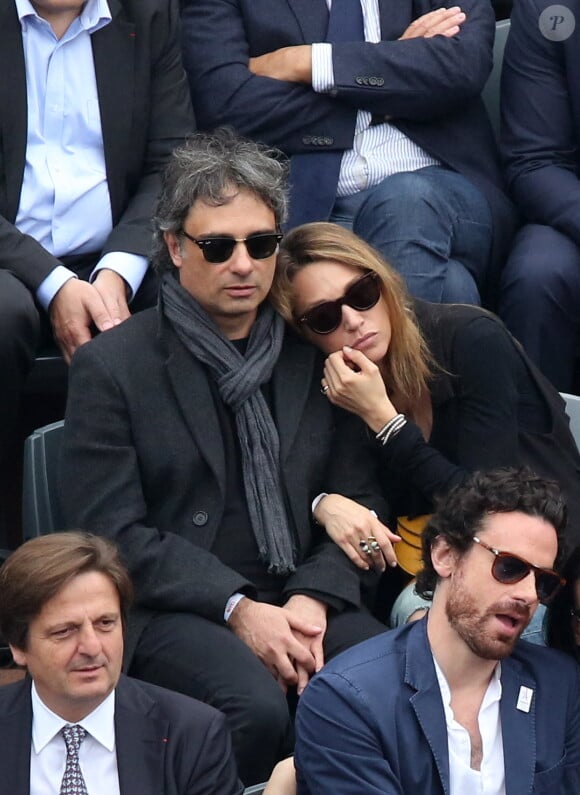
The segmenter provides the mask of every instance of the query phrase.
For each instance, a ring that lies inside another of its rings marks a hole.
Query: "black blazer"
[[[159,191],[161,172],[173,148],[192,131],[194,124],[185,77],[181,63],[177,31],[178,17],[173,0],[108,0],[113,21],[91,36],[99,99],[108,185],[110,194],[113,228],[102,252],[122,251],[149,256],[151,240],[151,218]],[[27,139],[27,103],[25,67],[21,28],[13,0],[5,0],[0,6],[0,268],[10,270],[33,291],[59,262],[31,237],[20,233],[14,226],[19,204],[24,171]]]
[[[189,697],[129,678],[121,676],[115,692],[115,738],[120,789],[121,795],[240,795],[244,790],[237,776],[230,738],[223,715],[216,710]],[[32,730],[31,680],[27,678],[20,682],[0,688],[0,769],[2,773],[2,791],[16,795],[30,795],[30,754]]]
[[[238,590],[252,592],[252,584],[212,554],[212,546],[223,517],[226,474],[224,447],[216,408],[204,366],[190,355],[153,308],[137,315],[79,349],[72,361],[61,462],[60,494],[67,523],[115,539],[132,574],[143,622],[145,610],[196,613],[221,624],[227,597]],[[333,453],[335,414],[320,388],[323,357],[316,349],[288,331],[271,382],[274,420],[279,431],[281,472],[291,522],[295,526],[299,565],[285,583],[283,599],[297,592],[315,593],[332,604],[360,605],[360,576],[343,552],[311,521],[311,501],[318,493],[336,491],[384,512],[371,462],[362,449],[362,431],[359,420],[352,415],[356,428],[347,461],[334,483],[328,472]]]

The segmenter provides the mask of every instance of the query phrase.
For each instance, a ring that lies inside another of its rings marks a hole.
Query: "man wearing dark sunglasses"
[[[426,618],[359,645],[331,663],[311,682],[298,707],[296,758],[299,795],[340,795],[349,793],[424,793],[428,795],[519,795],[525,793],[576,795],[580,790],[580,667],[566,655],[518,639],[540,602],[550,602],[564,581],[554,568],[566,512],[558,487],[526,470],[507,469],[473,474],[468,481],[452,490],[437,509],[423,536],[423,569],[417,577],[417,590],[433,602]]]
[[[292,750],[292,732],[286,690],[303,690],[311,674],[336,652],[386,629],[361,609],[361,580],[346,557],[311,520],[311,500],[324,490],[346,493],[380,512],[368,463],[355,441],[346,482],[329,484],[335,421],[327,399],[320,392],[322,356],[287,330],[267,299],[275,271],[276,255],[286,208],[285,166],[262,147],[222,130],[214,135],[198,135],[172,155],[157,212],[155,261],[162,275],[159,305],[80,350],[73,361],[65,431],[61,491],[67,522],[115,538],[135,580],[138,607],[129,630],[129,670],[137,677],[193,695],[221,709],[228,716],[241,777],[246,786],[266,779],[277,760]],[[353,429],[353,439],[363,438],[359,429]]]

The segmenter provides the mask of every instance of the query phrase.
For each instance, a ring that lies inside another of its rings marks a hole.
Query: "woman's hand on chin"
[[[338,494],[328,494],[317,504],[314,514],[316,521],[325,527],[327,533],[357,567],[366,570],[373,568],[383,572],[388,566],[395,566],[397,562],[393,547],[393,544],[399,541],[400,537],[391,531],[366,507],[350,499]]]
[[[332,403],[361,417],[370,428],[376,433],[391,419],[396,416],[397,411],[390,400],[379,368],[362,351],[347,347],[333,353],[326,359],[322,387],[329,386],[325,393]]]

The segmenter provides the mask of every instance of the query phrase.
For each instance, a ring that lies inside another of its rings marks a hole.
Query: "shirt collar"
[[[86,31],[91,33],[103,26],[112,20],[112,16],[108,4],[107,0],[87,0],[80,15],[80,26]],[[21,25],[30,17],[41,19],[29,0],[15,0],[17,12]]]
[[[47,707],[41,699],[33,682],[31,688],[31,694],[33,718],[32,723],[32,738],[34,749],[37,754],[70,722],[65,720]],[[78,723],[98,742],[111,752],[115,749],[115,730],[114,723],[115,701],[115,693],[114,689],[101,704]]]
[[[501,664],[499,661],[495,667],[481,705],[480,712],[492,704],[500,700],[502,692],[501,681]],[[433,661],[445,711],[447,717],[453,717],[450,706],[451,700],[451,695],[449,685],[443,672],[436,660],[434,655],[432,654]]]

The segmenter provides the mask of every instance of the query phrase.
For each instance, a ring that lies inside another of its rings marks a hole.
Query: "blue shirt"
[[[112,219],[96,80],[90,35],[110,23],[112,17],[106,0],[88,0],[81,13],[59,40],[48,22],[37,14],[29,0],[15,0],[21,24],[26,71],[28,118],[27,150],[22,190],[15,225],[22,232],[31,236],[56,257],[97,252],[102,249],[112,229]],[[147,258],[125,252],[111,252],[102,257],[91,275],[91,280],[102,267],[114,270],[125,279],[134,295],[148,267]],[[46,309],[62,285],[76,274],[60,265],[43,281],[36,293],[39,301]]]

